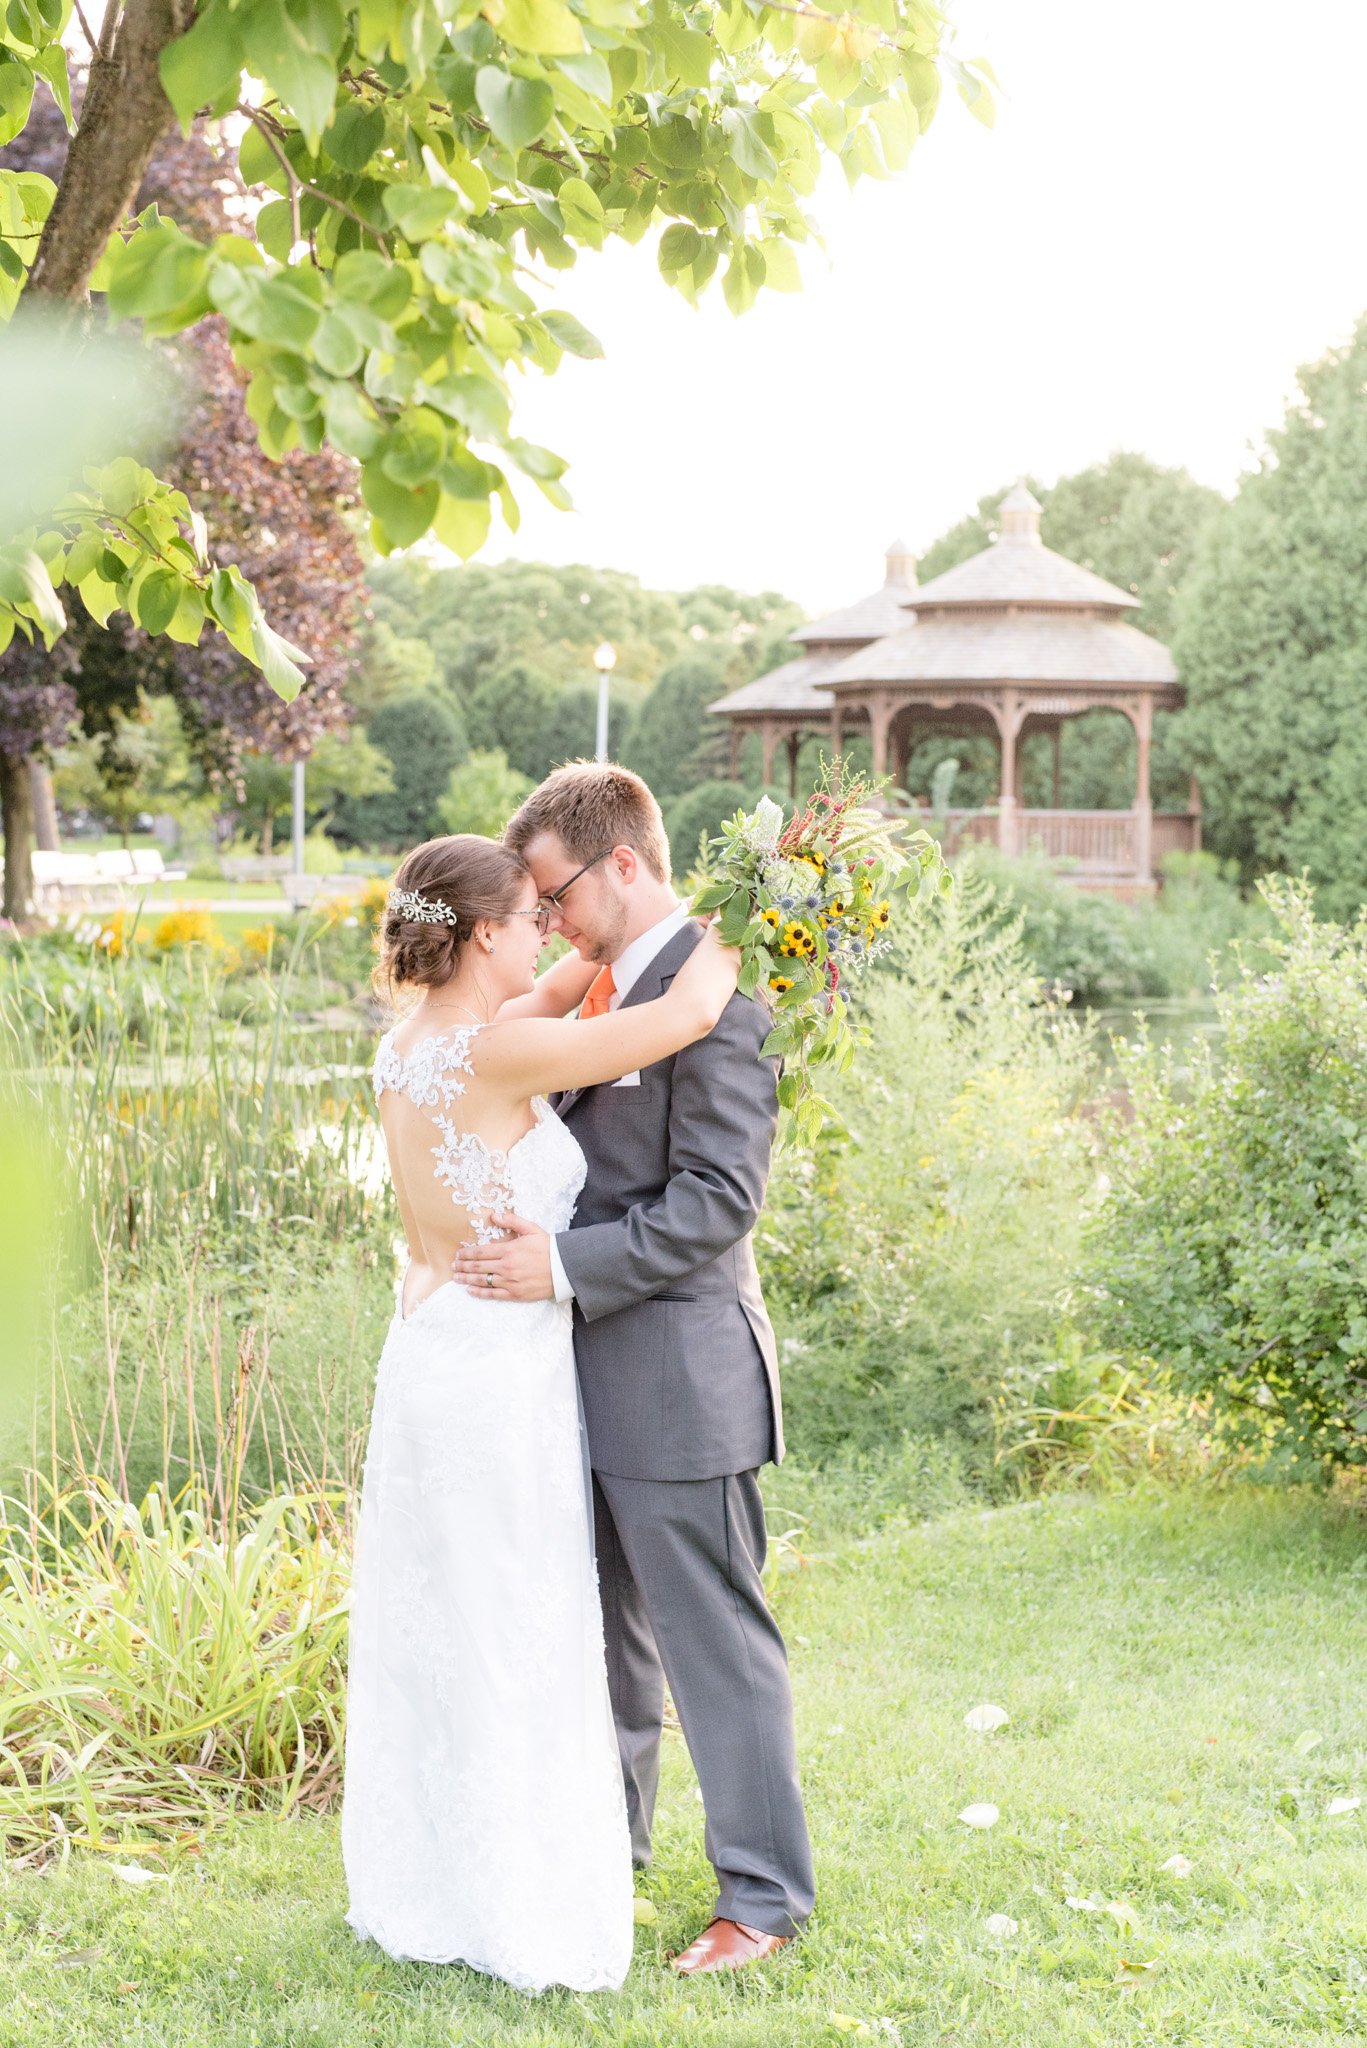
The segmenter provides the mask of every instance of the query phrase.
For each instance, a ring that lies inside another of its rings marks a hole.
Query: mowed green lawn
[[[60,1875],[7,1877],[0,1968],[0,2042],[28,2048],[133,2043],[273,2048],[350,2044],[755,2044],[755,2048],[865,2038],[920,2044],[1307,2043],[1367,2033],[1367,1857],[1361,1809],[1330,1817],[1330,1800],[1367,1793],[1362,1609],[1367,1589],[1367,1534],[1349,1511],[1304,1497],[1242,1489],[1229,1494],[1061,1499],[831,1546],[831,1557],[782,1581],[820,1883],[819,1911],[806,1937],[774,1964],[730,1980],[676,1981],[661,1962],[703,1924],[711,1897],[693,1779],[680,1738],[671,1734],[656,1864],[646,1887],[660,1917],[638,1931],[635,1966],[621,1995],[523,1997],[462,1970],[391,1964],[347,1933],[335,1821],[248,1822],[158,1883],[132,1888],[91,1857]],[[992,1737],[966,1731],[964,1713],[987,1701],[1006,1708],[1011,1723]],[[996,1826],[975,1832],[956,1817],[982,1801],[1001,1809]],[[1185,1877],[1162,1869],[1175,1854],[1191,1861]]]

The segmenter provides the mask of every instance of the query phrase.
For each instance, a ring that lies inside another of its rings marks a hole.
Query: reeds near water
[[[388,1242],[391,1199],[377,1172],[365,1081],[369,1020],[318,1022],[327,991],[309,988],[308,928],[301,924],[286,955],[245,980],[198,947],[156,960],[92,948],[88,958],[11,948],[0,963],[0,1112],[41,1132],[56,1197],[44,1254],[42,1327],[52,1332],[27,1389],[37,1422],[22,1478],[0,1505],[0,1833],[11,1856],[32,1864],[73,1850],[178,1853],[239,1808],[269,1806],[282,1813],[332,1800],[340,1782],[352,1505],[366,1417],[352,1390],[347,1328],[338,1322],[312,1381],[273,1370],[269,1323],[229,1312],[222,1273],[289,1254],[292,1270],[327,1246]],[[79,1390],[69,1382],[64,1311],[96,1337]]]

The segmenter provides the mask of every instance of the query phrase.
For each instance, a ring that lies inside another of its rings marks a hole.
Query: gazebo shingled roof
[[[1183,699],[1168,649],[1124,618],[1139,605],[1137,598],[1041,544],[1039,502],[1020,484],[1002,501],[1000,537],[993,545],[918,588],[910,551],[899,541],[887,551],[887,577],[880,591],[789,635],[808,652],[712,704],[711,711],[730,720],[733,776],[745,732],[761,733],[764,780],[769,781],[778,738],[787,741],[791,778],[803,736],[829,731],[831,751],[840,754],[843,729],[862,722],[870,734],[875,775],[886,773],[890,751],[895,784],[903,783],[911,747],[928,733],[976,730],[996,736],[1001,754],[1001,790],[994,809],[973,815],[971,836],[990,837],[1009,855],[1032,843],[1081,863],[1075,879],[1101,886],[1151,888],[1154,823],[1149,792],[1149,757],[1153,712],[1179,706]],[[1135,805],[1130,812],[1066,812],[1058,809],[1058,745],[1062,721],[1101,706],[1128,716],[1139,739]],[[1018,745],[1026,729],[1052,731],[1055,751],[1055,809],[1020,812]],[[1163,844],[1199,846],[1199,811],[1194,784],[1189,812],[1160,820]]]

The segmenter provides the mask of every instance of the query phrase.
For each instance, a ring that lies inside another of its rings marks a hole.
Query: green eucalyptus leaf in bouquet
[[[952,879],[938,844],[921,828],[906,835],[903,821],[888,817],[869,803],[873,787],[839,763],[825,770],[822,786],[788,825],[780,806],[765,796],[751,813],[738,812],[709,845],[705,881],[692,902],[694,914],[718,914],[721,939],[742,951],[741,993],[763,995],[775,1018],[760,1057],[780,1056],[787,1064],[779,1085],[781,1136],[811,1145],[831,1108],[813,1084],[811,1069],[825,1065],[838,1075],[852,1066],[857,1042],[843,987],[889,945],[893,920],[952,888]]]

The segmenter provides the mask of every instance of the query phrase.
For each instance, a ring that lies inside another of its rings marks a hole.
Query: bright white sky
[[[1367,59],[1367,6],[1356,0],[1095,0],[948,0],[961,56],[988,55],[1007,94],[992,133],[973,121],[952,89],[902,180],[847,189],[836,172],[817,198],[831,260],[812,250],[802,297],[762,293],[755,311],[734,322],[715,287],[697,315],[661,283],[650,244],[582,258],[558,294],[605,342],[607,362],[565,361],[555,378],[529,377],[518,429],[569,457],[577,512],[557,515],[526,482],[520,535],[496,529],[485,554],[627,568],[649,586],[683,588],[706,581],[785,591],[814,613],[854,599],[882,580],[881,550],[897,534],[919,551],[983,492],[1028,470],[1048,480],[1130,446],[1227,490],[1293,387],[1294,368],[1343,336],[1367,303],[1367,135],[1360,104]]]

